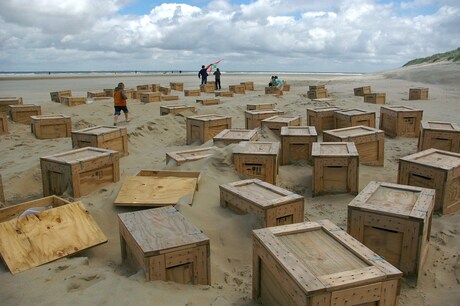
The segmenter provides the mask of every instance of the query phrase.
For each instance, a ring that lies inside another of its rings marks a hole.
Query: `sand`
[[[413,106],[424,110],[424,120],[460,122],[460,64],[440,63],[397,69],[380,73],[361,75],[325,75],[291,74],[279,76],[291,84],[291,91],[278,98],[264,94],[264,89],[270,78],[270,74],[223,74],[222,79],[223,88],[246,81],[253,81],[257,90],[230,98],[221,98],[222,105],[204,106],[195,102],[196,97],[185,97],[177,91],[180,101],[143,104],[136,100],[129,101],[131,122],[125,123],[122,115],[120,126],[127,126],[129,137],[129,156],[120,159],[121,180],[80,198],[108,238],[107,243],[45,265],[37,267],[13,276],[4,264],[0,262],[0,298],[3,305],[258,305],[251,299],[252,243],[251,229],[259,227],[259,222],[253,215],[238,215],[219,206],[219,185],[241,179],[231,165],[231,147],[217,149],[211,158],[186,164],[180,167],[165,163],[165,152],[209,146],[213,143],[186,145],[185,118],[181,116],[160,116],[159,105],[186,104],[197,106],[197,114],[215,113],[232,116],[233,128],[244,128],[244,111],[247,103],[272,102],[287,113],[301,116],[301,125],[306,125],[306,107],[327,105],[312,101],[305,96],[309,85],[324,84],[335,101],[330,104],[342,107],[352,107],[379,112],[380,105],[364,103],[362,97],[353,96],[353,88],[370,85],[374,92],[385,92],[387,104]],[[202,178],[192,206],[179,204],[175,206],[209,237],[211,242],[211,286],[185,285],[158,281],[146,282],[141,271],[136,271],[121,262],[117,214],[132,209],[113,207],[113,202],[126,176],[134,175],[141,169],[176,169],[201,171]],[[113,125],[112,100],[100,100],[84,105],[68,107],[50,101],[49,92],[71,88],[74,96],[86,96],[86,92],[112,88],[122,80],[128,89],[143,84],[160,84],[168,87],[170,82],[183,82],[186,89],[198,89],[199,81],[195,74],[167,74],[163,75],[121,75],[98,77],[0,78],[0,96],[22,96],[25,103],[41,105],[43,114],[65,114],[71,116],[74,130],[97,125]],[[403,280],[398,305],[460,305],[460,212],[445,216],[434,214],[428,257],[417,286]],[[39,157],[71,150],[71,138],[44,140],[35,139],[28,126],[9,121],[9,134],[0,136],[0,172],[2,176],[8,205],[42,197],[41,173],[39,165]],[[353,195],[345,194],[311,197],[311,167],[304,162],[280,167],[278,185],[305,196],[305,220],[330,219],[345,230],[347,205],[353,199]],[[416,152],[417,138],[392,138],[385,137],[385,167],[360,166],[359,186],[361,190],[372,180],[396,183],[398,158]],[[408,90],[412,87],[429,87],[429,101],[408,101]],[[270,131],[261,130],[262,140],[277,140]],[[201,98],[214,96],[206,93]]]

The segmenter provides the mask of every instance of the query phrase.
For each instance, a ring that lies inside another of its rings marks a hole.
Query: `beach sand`
[[[0,262],[0,304],[7,305],[258,305],[251,298],[252,266],[252,229],[259,227],[258,220],[252,215],[240,215],[219,206],[219,185],[241,179],[234,170],[231,161],[232,146],[215,149],[213,157],[179,166],[165,162],[165,152],[212,146],[212,141],[202,144],[186,145],[186,119],[182,116],[160,116],[160,105],[185,104],[196,106],[198,114],[216,113],[231,116],[233,128],[244,128],[244,111],[248,103],[274,103],[288,114],[301,116],[301,124],[306,125],[306,109],[315,106],[327,106],[325,102],[312,102],[306,95],[309,85],[325,84],[334,101],[329,104],[345,108],[358,108],[377,112],[377,127],[380,105],[363,103],[363,98],[353,96],[353,88],[370,85],[373,92],[386,92],[386,104],[411,106],[424,110],[423,119],[460,123],[460,65],[453,63],[439,63],[397,69],[380,73],[360,75],[288,74],[279,76],[291,85],[291,90],[278,98],[265,94],[264,89],[270,78],[270,74],[223,74],[222,88],[253,80],[256,89],[230,98],[222,98],[220,105],[204,106],[195,102],[197,97],[184,97],[183,92],[171,91],[180,97],[179,101],[142,104],[137,100],[128,100],[131,122],[125,123],[122,115],[120,125],[127,127],[129,138],[129,155],[120,159],[120,181],[105,186],[90,194],[80,198],[108,238],[107,243],[59,260],[14,275]],[[141,169],[173,169],[201,171],[202,178],[192,206],[179,204],[175,207],[191,222],[205,233],[211,240],[211,285],[185,285],[160,281],[146,282],[142,271],[136,271],[121,262],[121,258],[117,214],[133,210],[113,206],[113,202],[126,177],[134,175]],[[168,87],[170,82],[183,82],[185,89],[199,89],[199,80],[195,74],[168,74],[164,75],[117,75],[95,78],[86,77],[14,78],[0,78],[0,96],[23,96],[24,103],[41,105],[43,114],[65,114],[72,117],[73,130],[99,125],[113,125],[113,100],[97,100],[85,105],[69,107],[50,101],[50,92],[71,89],[74,96],[86,96],[86,92],[112,88],[121,81],[129,88],[145,84],[158,84]],[[402,281],[399,305],[460,305],[460,212],[449,215],[434,214],[428,257],[417,285]],[[40,157],[71,150],[71,138],[44,140],[35,139],[28,126],[9,121],[9,134],[0,135],[0,173],[3,179],[5,197],[8,205],[42,197]],[[311,197],[311,167],[304,162],[280,167],[277,185],[305,196],[305,221],[328,219],[346,229],[347,205],[355,196],[348,194]],[[391,138],[385,137],[385,164],[384,168],[360,165],[359,186],[360,191],[372,180],[396,183],[399,158],[416,152],[417,138]],[[429,87],[429,100],[408,101],[408,90],[413,87]],[[260,140],[278,140],[271,132],[263,129]],[[214,97],[214,94],[202,94],[201,98]]]

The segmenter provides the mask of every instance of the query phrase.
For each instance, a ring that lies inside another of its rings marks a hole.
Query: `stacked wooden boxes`
[[[208,83],[206,84],[201,84],[200,87],[200,92],[209,93],[213,93],[215,90],[215,88],[213,84]]]
[[[230,85],[229,87],[229,91],[230,91],[236,94],[245,94],[245,86],[243,85]]]
[[[267,227],[304,222],[304,198],[297,194],[258,179],[249,179],[220,185],[220,205],[225,208],[227,207],[239,213],[254,213],[259,219],[263,227]]]
[[[214,152],[215,147],[208,147],[204,148],[200,148],[196,149],[186,150],[171,152],[167,152],[166,155],[166,164],[167,164],[172,160],[174,160],[178,166],[182,165],[183,163],[188,162],[194,161],[206,158],[212,156]]]
[[[321,143],[315,142],[312,146],[313,172],[312,177],[312,196],[328,193],[357,193],[359,186],[359,154],[353,142],[327,142]]]
[[[9,109],[9,105],[21,105],[23,104],[23,100],[22,97],[1,97],[0,100],[0,113],[5,112],[3,113],[8,113]]]
[[[291,116],[283,115],[279,116],[277,115],[262,120],[261,123],[261,128],[266,127],[272,131],[275,135],[280,136],[282,127],[293,126],[300,126],[300,116]]]
[[[312,159],[311,152],[312,154],[312,146],[313,142],[317,142],[317,133],[315,127],[307,126],[288,126],[286,127],[282,127],[280,135],[281,139],[281,150],[280,165],[286,165],[293,161],[304,160],[311,161]]]
[[[181,112],[188,111],[195,112],[195,108],[196,107],[183,104],[181,105],[170,105],[160,106],[160,114],[161,116],[169,114],[177,114]]]
[[[151,281],[155,280],[170,281],[186,284],[194,284],[211,285],[210,256],[210,242],[208,237],[199,229],[192,224],[179,212],[174,207],[165,207],[118,214],[122,260],[127,261],[137,269],[143,269],[146,280]]]
[[[188,90],[184,90],[184,96],[200,96],[201,94],[200,89],[186,89]]]
[[[72,94],[71,90],[64,90],[60,91],[52,92],[50,94],[51,98],[51,102],[52,101],[59,103],[62,103],[61,100],[62,97],[68,97],[72,96]]]
[[[358,150],[360,163],[372,166],[384,166],[384,132],[381,130],[365,126],[353,126],[353,127],[324,131],[323,134],[323,142],[353,142]]]
[[[395,137],[399,136],[402,137],[419,137],[420,125],[423,114],[423,110],[421,110],[406,106],[382,106],[380,109],[380,117],[379,128],[384,131],[386,136]]]
[[[159,102],[161,101],[161,93],[159,92],[142,92],[138,94],[139,98],[140,101],[144,103]]]
[[[127,131],[126,127],[108,126],[97,126],[93,127],[87,128],[80,130],[71,132],[72,146],[75,150],[76,148],[93,147],[107,149],[117,151],[119,152],[120,157],[129,155],[128,146],[128,138]]]
[[[223,130],[231,128],[231,117],[221,115],[213,114],[206,115],[190,116],[186,118],[186,141],[188,145],[196,141],[203,143],[211,139],[217,135]]]
[[[433,121],[421,121],[420,134],[418,141],[418,151],[420,151],[431,148],[460,153],[460,126],[456,123]]]
[[[427,100],[428,98],[428,94],[429,90],[428,88],[424,88],[418,87],[420,88],[410,88],[409,91],[409,100]]]
[[[341,109],[338,107],[316,107],[312,108],[307,108],[307,125],[315,127],[317,132],[321,132],[325,130],[330,130],[336,128],[335,123],[335,112]]]
[[[7,114],[2,112],[0,112],[0,134],[4,134],[8,133],[8,125]]]
[[[31,123],[31,132],[39,139],[52,139],[57,138],[70,137],[72,128],[71,121],[71,117],[60,114],[55,115],[49,115],[31,116],[30,125]]]
[[[233,97],[233,92],[229,91],[216,91],[215,94],[216,97]]]
[[[247,110],[272,110],[276,108],[276,104],[274,103],[258,103],[256,104],[247,104]]]
[[[375,122],[376,116],[375,112],[358,109],[345,109],[343,110],[339,110],[335,111],[334,115],[335,121],[335,127],[336,129],[348,127],[361,125],[370,127],[375,128]]]
[[[183,83],[175,82],[170,82],[170,88],[173,90],[179,91],[183,91],[184,90],[184,86]]]
[[[215,145],[216,145],[220,144],[224,146],[235,143],[238,143],[242,141],[256,141],[258,138],[258,134],[257,130],[237,129],[225,129],[214,137],[213,136],[213,141]]]
[[[423,265],[427,255],[429,245],[431,225],[434,203],[435,190],[430,189],[387,183],[383,183],[371,181],[348,205],[347,232],[356,239],[375,252],[404,273],[405,276],[417,276],[421,274]]]
[[[82,105],[86,104],[87,100],[87,98],[85,97],[79,97],[65,96],[61,96],[60,99],[62,105],[66,105],[70,107],[76,106],[78,105]]]
[[[118,182],[120,177],[119,162],[119,153],[115,151],[97,148],[87,147],[40,158],[42,178],[43,192],[44,196],[52,195],[54,194],[59,195],[66,193],[73,197],[79,197],[90,193],[98,188],[111,182]]]
[[[196,102],[199,103],[203,104],[204,105],[215,105],[220,104],[220,99],[216,98],[212,99],[212,98],[208,99],[197,99]]]
[[[315,85],[313,86],[309,86],[309,89],[307,93],[307,97],[310,99],[327,98],[328,96],[327,90],[325,87],[325,85]]]
[[[41,108],[39,105],[29,104],[23,104],[19,105],[9,105],[8,107],[8,111],[10,119],[14,122],[25,124],[30,124],[30,117],[33,116],[41,115]]]
[[[272,117],[276,115],[284,115],[284,111],[282,111],[277,109],[274,109],[270,110],[246,110],[245,113],[245,128],[248,129],[252,129],[259,128],[261,125],[261,121],[268,118]]]
[[[239,84],[243,85],[245,90],[253,91],[254,89],[254,82],[250,81],[248,82],[242,82]]]
[[[308,222],[253,230],[253,250],[252,293],[253,299],[265,305],[283,306],[288,305],[319,305],[323,306],[366,305],[397,305],[402,273],[329,220],[324,220],[316,222]]]
[[[362,87],[354,88],[354,96],[364,96],[366,94],[370,94],[371,92],[371,86],[364,86]]]
[[[159,91],[162,95],[166,95],[166,96],[171,94],[171,88],[161,86],[159,87]]]
[[[367,94],[364,94],[364,102],[368,103],[379,104],[385,104],[386,100],[386,93],[371,93]]]
[[[460,173],[460,154],[436,149],[428,149],[399,159],[398,179],[398,183],[408,185],[434,189],[436,190],[434,210],[444,214],[452,213],[460,209]]]
[[[233,155],[233,161],[236,171],[248,177],[260,179],[272,184],[276,184],[277,175],[278,173],[279,163],[278,159],[280,148],[280,142],[264,142],[242,141],[234,148]]]

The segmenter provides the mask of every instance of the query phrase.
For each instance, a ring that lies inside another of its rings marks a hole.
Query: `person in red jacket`
[[[114,117],[114,124],[116,127],[118,120],[119,115],[120,116],[122,110],[124,114],[126,122],[129,122],[128,114],[127,101],[127,97],[124,90],[124,83],[120,82],[114,91],[114,106],[115,110]]]

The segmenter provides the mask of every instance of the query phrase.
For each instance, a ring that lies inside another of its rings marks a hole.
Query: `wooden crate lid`
[[[181,104],[177,105],[166,105],[160,106],[160,109],[175,109],[190,108],[194,108],[192,109],[196,108],[194,106],[190,106],[185,104]]]
[[[334,113],[346,116],[350,116],[368,114],[374,114],[375,116],[375,112],[374,111],[370,111],[354,108],[350,108],[352,109],[346,109],[338,110]]]
[[[13,274],[35,267],[103,243],[107,242],[107,238],[81,202],[75,202],[39,212],[37,215],[32,214],[0,223],[0,235],[2,238],[2,243],[0,243],[0,253],[5,263]]]
[[[401,277],[403,273],[334,224],[328,220],[322,220],[317,222],[307,222],[253,230],[253,238],[260,242],[282,267],[286,273],[290,275],[308,296],[320,291],[329,291],[347,288]]]
[[[233,154],[250,154],[271,155],[278,155],[280,148],[280,142],[275,142],[243,141],[234,147]]]
[[[426,166],[433,167],[438,169],[449,170],[453,170],[460,169],[460,153],[457,153],[430,148],[429,149],[400,158],[400,160],[419,164]]]
[[[341,109],[340,107],[326,106],[328,107],[321,107],[307,108],[307,111],[316,112],[333,112],[337,111]]]
[[[148,257],[168,252],[168,250],[180,247],[191,247],[210,243],[209,238],[198,228],[191,223],[178,211],[174,207],[169,206],[164,207],[117,214],[120,222],[127,229],[143,252],[144,256]]]
[[[38,105],[34,104],[12,104],[14,105],[9,105],[9,108],[14,109],[35,109],[42,108]]]
[[[22,102],[22,97],[0,97],[0,102]]]
[[[215,141],[223,139],[228,140],[246,140],[248,141],[256,135],[259,133],[256,129],[251,130],[247,129],[240,129],[234,128],[236,129],[225,129],[215,136],[213,139]]]
[[[247,114],[251,114],[255,115],[260,114],[284,114],[284,111],[277,109],[263,109],[259,110],[245,110],[246,115]]]
[[[357,136],[364,136],[378,134],[382,134],[383,136],[384,131],[375,128],[359,125],[361,126],[355,126],[337,129],[331,130],[323,131],[324,134],[328,134],[337,137],[344,139]]]
[[[187,120],[207,121],[217,120],[222,119],[231,119],[231,117],[222,115],[214,114],[205,114],[203,115],[196,115],[187,117]]]
[[[389,106],[381,106],[381,109],[385,109],[389,111],[400,112],[412,112],[417,111],[423,112],[423,110],[412,108],[414,107],[405,106],[401,105],[397,106],[396,105],[393,105]]]
[[[59,163],[68,164],[75,164],[91,160],[95,158],[107,156],[118,155],[118,151],[100,148],[90,147],[84,147],[86,148],[81,148],[53,155],[42,157],[39,159],[44,160],[51,161]]]
[[[351,156],[349,157],[360,156],[355,145],[353,142],[324,142],[320,143],[315,141],[312,145],[312,157],[340,157]]]
[[[279,115],[278,115],[276,115],[262,120],[262,122],[266,122],[283,123],[289,123],[296,120],[300,120],[300,116]]]
[[[304,197],[290,191],[258,179],[249,179],[225,184],[219,186],[220,189],[242,197],[246,200],[262,208],[273,207],[302,199]]]
[[[281,131],[280,135],[283,136],[316,136],[318,135],[315,127],[313,126],[283,126],[282,128],[281,126]]]
[[[435,190],[405,185],[371,181],[348,205],[349,208],[359,209],[364,211],[379,212],[384,214],[406,218],[424,220],[431,215],[434,208]]]
[[[458,132],[460,131],[460,126],[456,123],[447,122],[435,121],[421,121],[421,125],[422,129],[427,130],[447,131]]]
[[[166,155],[172,159],[173,159],[179,164],[181,164],[185,162],[198,160],[201,159],[206,158],[213,155],[214,153],[215,146],[211,146],[213,147],[200,148],[196,149],[179,151],[171,152],[167,152]]]
[[[39,120],[56,119],[70,119],[71,117],[67,115],[61,114],[53,114],[51,115],[37,115],[31,116],[29,117],[33,120]]]
[[[110,133],[119,133],[123,132],[125,135],[127,131],[127,127],[109,126],[104,126],[100,125],[100,126],[91,127],[75,131],[72,131],[72,134],[97,135],[96,136],[107,134]]]

